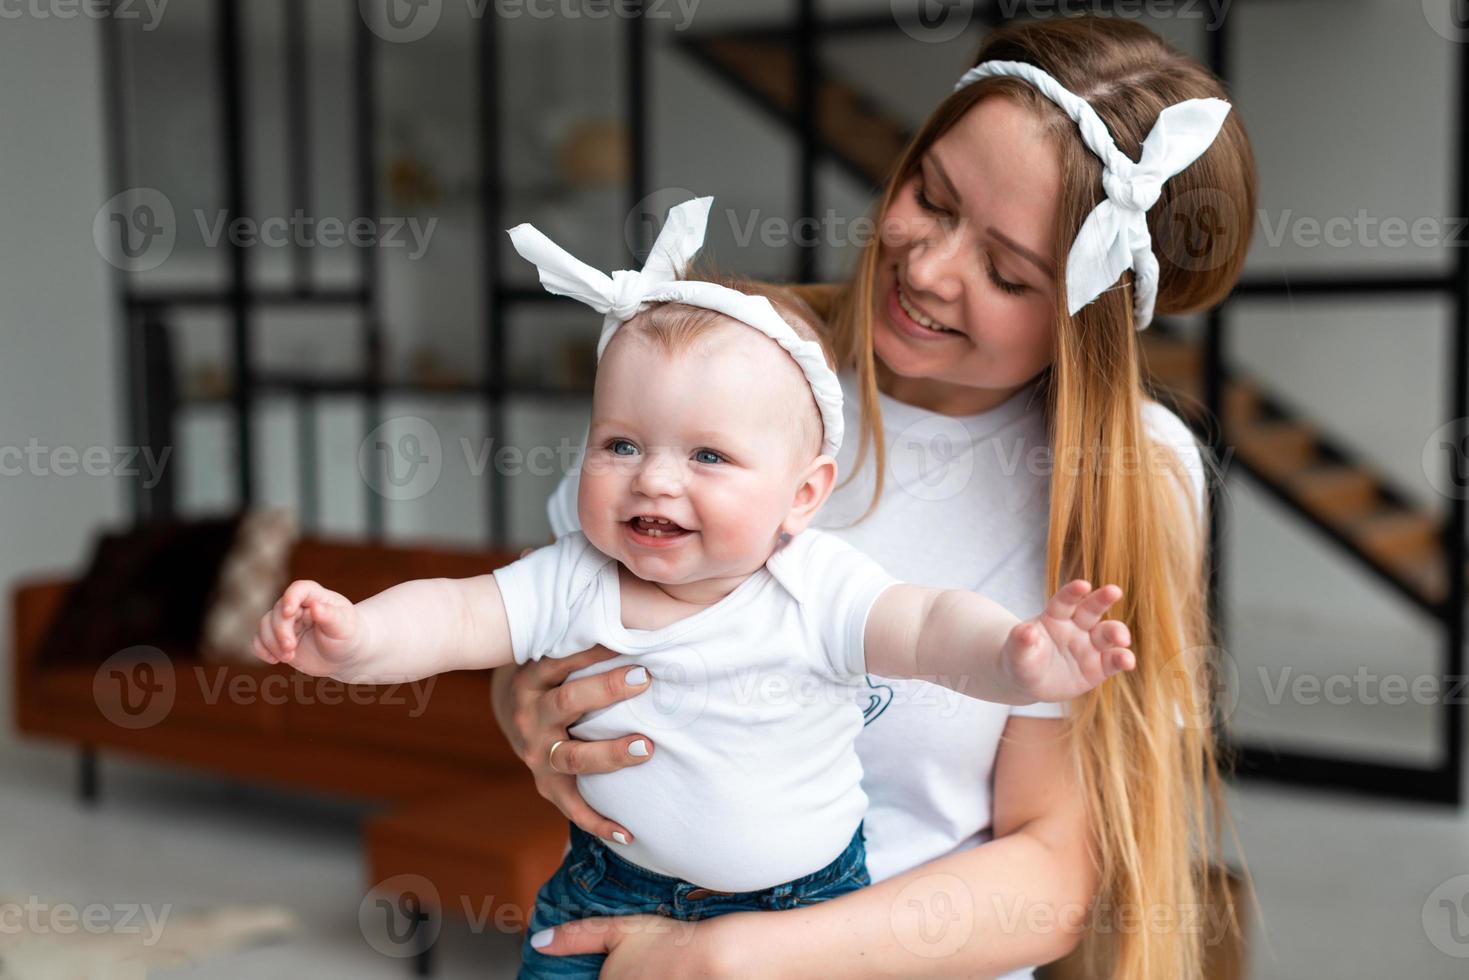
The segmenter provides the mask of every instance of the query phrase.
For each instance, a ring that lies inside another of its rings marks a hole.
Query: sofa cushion
[[[86,574],[67,594],[44,639],[37,661],[38,667],[97,664],[118,651],[135,646],[150,646],[168,650],[197,649],[208,596],[240,522],[238,515],[205,519],[142,523],[129,530],[102,534],[98,539]]]
[[[241,522],[230,551],[223,563],[203,625],[200,658],[208,664],[257,664],[252,645],[262,615],[271,608],[289,582],[290,553],[299,533],[293,513],[285,509],[250,512]]]

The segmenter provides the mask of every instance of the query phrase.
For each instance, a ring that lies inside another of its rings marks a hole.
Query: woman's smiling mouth
[[[925,339],[956,338],[965,336],[961,332],[934,319],[919,308],[904,291],[896,274],[893,289],[889,297],[888,308],[890,319],[907,335]]]

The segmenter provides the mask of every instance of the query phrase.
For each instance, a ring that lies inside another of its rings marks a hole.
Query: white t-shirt
[[[814,521],[871,557],[900,580],[933,587],[970,589],[987,595],[1024,619],[1039,613],[1046,603],[1045,562],[1049,493],[1048,449],[1041,398],[1032,384],[990,411],[963,417],[942,416],[879,394],[888,455],[883,493],[872,513],[855,525],[871,499],[875,464],[871,451],[852,480],[861,423],[855,374],[841,373],[847,436],[838,457],[839,485]],[[869,677],[865,727],[857,743],[870,805],[865,826],[868,866],[874,882],[991,839],[993,769],[1003,729],[1010,716],[1058,717],[1063,707],[1052,703],[1017,707],[974,700],[922,681]],[[1191,479],[1196,514],[1202,515],[1206,478],[1198,446],[1188,427],[1166,407],[1147,401],[1143,409],[1145,428],[1155,441],[1172,449]],[[548,515],[557,536],[577,527],[577,478],[573,473],[563,480],[548,503]],[[1029,977],[1031,971],[1018,971],[1005,980]]]
[[[868,809],[855,742],[865,719],[854,694],[865,685],[864,628],[877,595],[898,581],[875,562],[833,535],[811,529],[790,539],[759,568],[717,603],[659,629],[630,629],[623,625],[618,563],[595,548],[579,530],[494,572],[507,608],[515,661],[572,655],[600,643],[621,655],[571,674],[576,677],[640,663],[657,679],[648,693],[587,714],[568,731],[582,740],[612,739],[636,730],[653,738],[658,754],[645,765],[578,777],[578,788],[592,808],[629,828],[635,839],[617,852],[647,869],[720,891],[743,892],[769,888],[821,869],[842,854]]]

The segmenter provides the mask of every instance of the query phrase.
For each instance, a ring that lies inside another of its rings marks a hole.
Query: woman
[[[1220,302],[1240,275],[1249,235],[1183,241],[1199,202],[1255,213],[1255,163],[1238,114],[1231,111],[1203,155],[1165,182],[1146,216],[1159,271],[1155,291],[1129,271],[1073,314],[1067,306],[1067,263],[1081,227],[1103,196],[1103,166],[1068,115],[1024,77],[983,77],[946,97],[907,148],[880,201],[881,237],[867,246],[853,279],[837,289],[802,289],[826,321],[840,364],[852,439],[837,462],[848,476],[817,519],[911,582],[980,590],[1027,616],[1058,583],[1072,576],[1120,584],[1139,666],[1074,703],[1021,708],[966,702],[931,684],[874,678],[860,749],[871,806],[866,825],[873,886],[810,909],[725,915],[685,932],[652,917],[572,923],[556,928],[545,953],[611,952],[603,976],[1029,976],[1032,966],[1066,955],[1084,935],[1094,976],[1198,977],[1206,938],[1184,911],[1221,900],[1209,875],[1210,817],[1221,813],[1218,775],[1207,725],[1179,723],[1208,717],[1199,652],[1210,640],[1202,596],[1203,471],[1197,447],[1181,421],[1143,394],[1137,329],[1154,306],[1160,314],[1196,312]],[[1167,106],[1224,95],[1218,79],[1131,20],[1079,17],[1004,27],[987,37],[976,61],[1033,64],[1091,105],[1131,161]],[[551,770],[547,751],[580,715],[658,684],[636,667],[560,682],[611,653],[595,649],[577,657],[499,672],[495,712],[546,796],[579,826],[608,840],[633,832],[589,810],[570,776],[649,762],[657,748],[637,732],[607,743],[563,743]],[[574,483],[564,480],[550,508],[558,535],[574,526]]]

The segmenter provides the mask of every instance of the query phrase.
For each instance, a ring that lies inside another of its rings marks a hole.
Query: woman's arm
[[[1083,795],[1075,778],[1062,720],[1011,717],[995,761],[994,841],[940,858],[882,882],[813,907],[781,912],[737,913],[696,924],[691,937],[680,929],[659,929],[655,917],[589,920],[557,927],[547,953],[611,952],[601,977],[755,976],[768,977],[991,977],[1060,958],[1077,945],[1097,884]]]

